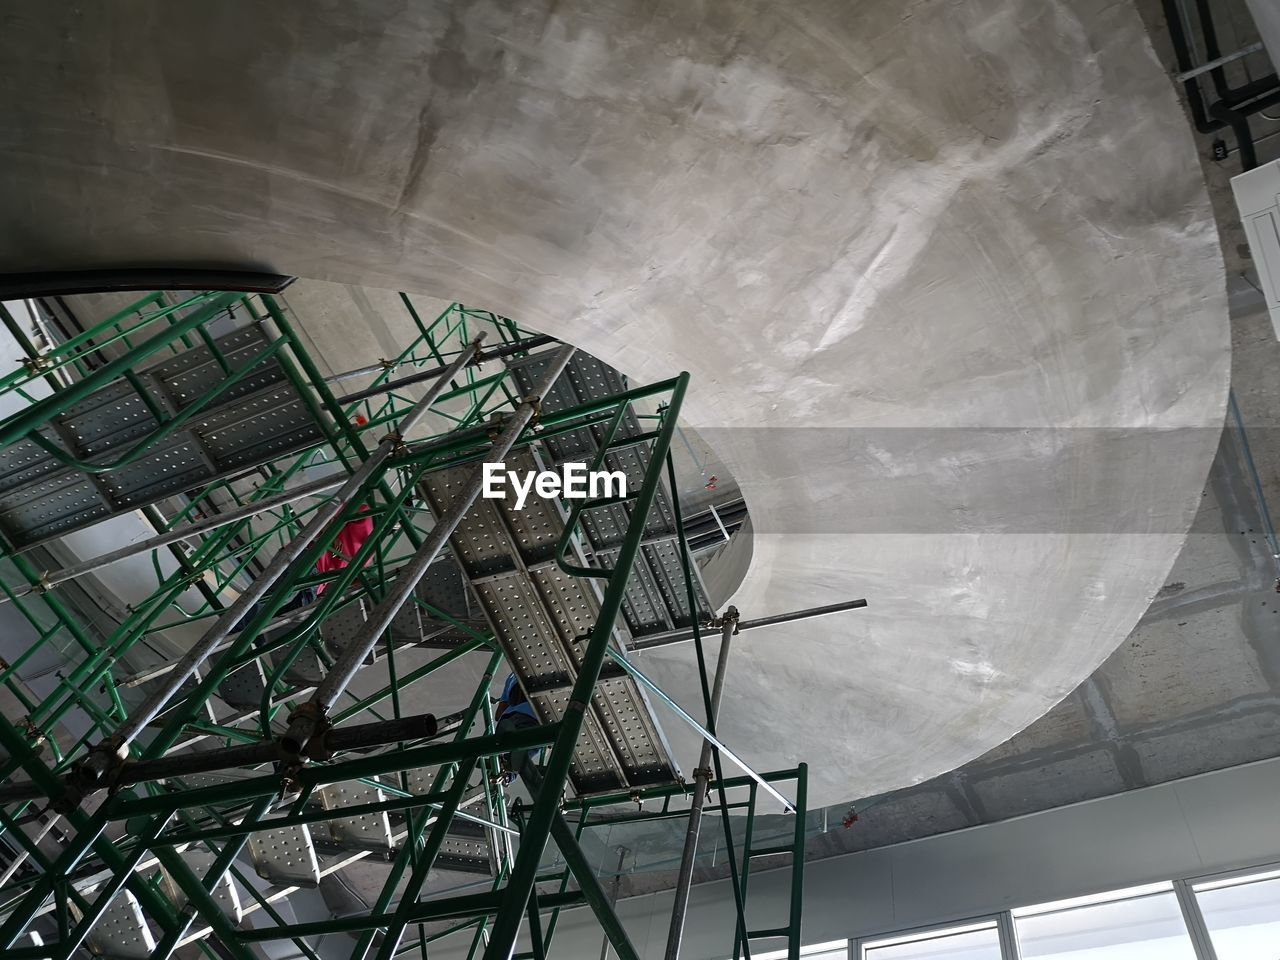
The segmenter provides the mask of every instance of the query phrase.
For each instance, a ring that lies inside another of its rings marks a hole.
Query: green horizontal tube
[[[517,442],[516,447],[610,420],[616,413],[618,406],[659,395],[674,390],[680,378],[674,378],[560,411],[543,413],[538,423],[539,429],[535,432],[529,431]],[[487,446],[486,438],[480,433],[474,436],[459,437],[446,444],[433,441],[424,441],[418,444],[411,444],[407,453],[389,462],[398,465],[428,459],[439,454],[469,449],[479,444]],[[429,444],[427,451],[414,449]]]
[[[483,638],[469,641],[399,678],[398,686],[402,689],[469,653],[490,646],[492,642],[491,637],[487,636]],[[333,724],[340,723],[387,699],[392,692],[387,686],[380,691],[363,698],[356,703],[336,714],[332,720]]]
[[[152,846],[173,846],[188,843],[233,838],[262,830],[275,829],[320,822],[341,818],[353,818],[369,814],[386,813],[439,804],[444,798],[444,793],[436,792],[372,803],[353,805],[337,809],[313,810],[309,812],[279,818],[265,819],[251,823],[242,823],[201,831],[186,831],[160,837]]]
[[[650,814],[642,814],[597,819],[588,821],[585,826],[589,829],[602,826],[611,826],[623,824],[683,819],[688,819],[690,812],[686,809],[666,811],[656,811]],[[728,810],[745,809],[750,805],[745,801],[721,805],[709,800],[704,809],[708,811],[717,811],[722,808]],[[710,789],[714,789],[714,782]]]
[[[245,942],[254,942],[319,936],[330,933],[345,933],[378,929],[388,926],[395,918],[391,912],[353,916],[280,927],[239,931],[238,940]],[[415,905],[408,919],[410,924],[472,916],[479,917],[497,913],[501,900],[500,891],[456,896],[444,899],[421,902]],[[563,894],[552,894],[539,897],[539,904],[546,909],[557,909],[579,905],[585,901],[580,891],[570,891]]]
[[[52,348],[44,354],[38,354],[24,336],[22,340],[29,357],[47,362],[55,358],[61,358],[38,372],[47,378],[52,372],[72,363],[79,363],[84,357],[83,353],[76,356],[75,352],[81,345],[87,345],[95,351],[127,337],[129,333],[135,332],[146,324],[165,317],[206,299],[213,294],[206,293],[190,298],[180,303],[146,315],[141,314],[141,309],[162,299],[163,294],[158,292],[143,298],[84,332]],[[16,371],[0,379],[0,390],[13,389],[15,384],[30,382],[33,378],[25,368]],[[104,339],[101,334],[135,314],[139,315],[140,323],[126,332],[118,327],[116,334]],[[61,382],[50,384],[60,390],[63,386]]]

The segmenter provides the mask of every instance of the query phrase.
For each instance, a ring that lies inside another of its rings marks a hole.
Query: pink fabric
[[[351,560],[372,534],[374,523],[372,517],[362,517],[347,523],[339,533],[330,549],[317,561],[317,571],[322,574],[340,570],[348,566]],[[321,595],[330,584],[324,583],[317,586],[317,595]],[[366,564],[372,561],[372,556]]]

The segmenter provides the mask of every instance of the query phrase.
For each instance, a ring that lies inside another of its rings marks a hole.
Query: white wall
[[[1004,908],[1280,860],[1280,830],[1275,829],[1276,797],[1280,795],[1280,758],[949,834],[811,863],[806,866],[803,942],[816,943],[971,917]],[[694,890],[683,955],[686,960],[719,960],[730,953],[733,912],[728,882],[701,885]],[[662,957],[671,899],[668,893],[621,901],[618,910],[643,958]],[[581,908],[564,914],[551,953],[561,958],[599,957],[600,934],[589,911]],[[783,920],[790,871],[773,871],[753,877],[750,902],[752,926],[767,927]]]

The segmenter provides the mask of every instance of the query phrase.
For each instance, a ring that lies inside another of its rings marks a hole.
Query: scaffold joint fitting
[[[530,425],[535,425],[540,422],[542,414],[542,397],[534,395],[524,398],[524,403],[530,406],[532,410]]]
[[[381,442],[386,442],[390,440],[393,454],[398,455],[402,455],[407,452],[408,448],[402,435],[396,431],[390,431],[382,438]]]
[[[44,743],[46,739],[45,733],[37,726],[32,721],[29,715],[20,721],[20,726],[34,745],[38,746]]]

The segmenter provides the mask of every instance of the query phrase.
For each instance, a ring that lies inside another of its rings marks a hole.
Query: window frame
[[[835,951],[842,942],[845,946],[846,960],[852,960],[849,952],[851,940],[840,938],[833,940],[801,945],[799,956],[801,960],[820,952],[825,953]],[[752,960],[785,960],[787,953],[787,948],[773,951],[752,951]]]
[[[1218,960],[1208,928],[1198,902],[1195,887],[1208,883],[1250,882],[1276,878],[1280,871],[1280,861],[1269,860],[1248,866],[1171,880],[1160,879],[1111,891],[1105,889],[1078,897],[1064,898],[1063,902],[1098,897],[1097,903],[1120,902],[1169,892],[1153,890],[1142,894],[1136,891],[1171,883],[1194,952],[1199,960]],[[1034,908],[1039,904],[1021,904],[998,912],[947,921],[881,931],[848,939],[847,960],[866,960],[866,949],[880,941],[899,939],[927,938],[929,934],[939,934],[994,923],[1003,960],[1022,960],[1014,926],[1015,912]],[[1110,893],[1120,894],[1111,898]]]
[[[1201,909],[1195,887],[1205,884],[1221,883],[1225,886],[1234,886],[1274,879],[1280,872],[1280,862],[1271,861],[1266,863],[1175,880],[1174,886],[1179,895],[1179,899],[1200,960],[1218,960],[1210,932]]]
[[[849,939],[849,960],[866,960],[866,950],[882,941],[897,939],[929,939],[930,934],[944,934],[962,931],[969,928],[993,925],[997,934],[998,944],[1003,960],[1021,960],[1013,934],[1010,914],[1007,910],[996,913],[981,915],[960,920],[916,926],[911,928],[894,930]]]

